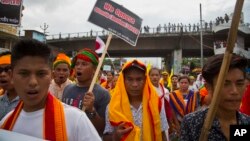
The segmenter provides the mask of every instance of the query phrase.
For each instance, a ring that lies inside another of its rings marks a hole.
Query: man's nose
[[[30,77],[29,86],[33,87],[37,85],[38,82],[36,76],[35,75],[31,75]]]
[[[231,93],[234,94],[238,94],[239,92],[236,84],[234,83],[232,83],[231,88]]]

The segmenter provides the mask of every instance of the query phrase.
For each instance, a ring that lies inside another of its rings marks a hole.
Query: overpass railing
[[[165,34],[170,35],[183,33],[192,34],[199,34],[201,29],[200,25],[199,24],[195,25],[196,24],[191,25],[191,24],[186,25],[178,24],[169,24],[168,27],[165,23],[163,27],[159,24],[156,28],[151,28],[148,26],[143,26],[141,29],[141,36],[152,36],[161,34],[167,35]],[[57,34],[49,35],[46,36],[46,40],[55,40],[70,39],[87,38],[85,39],[94,38],[97,36],[106,36],[108,35],[108,31],[104,30],[100,31],[97,31],[91,30],[87,32],[67,33],[61,33]],[[214,27],[226,25],[228,26],[228,23],[222,24],[224,23],[220,24],[213,22],[215,23],[208,23],[203,25],[202,27],[202,31],[205,33],[210,33],[212,32]],[[250,24],[248,23],[244,23],[242,24],[249,28],[250,28]]]
[[[188,26],[169,26],[161,27],[159,26],[155,28],[151,28],[147,26],[145,26],[141,28],[141,35],[146,35],[163,34],[170,34],[189,33],[198,33],[200,32],[200,28],[197,26],[193,27],[195,26],[190,27]],[[61,33],[57,34],[49,35],[46,36],[46,40],[55,40],[66,39],[83,38],[92,38],[98,36],[104,36],[108,35],[108,31],[104,30],[100,31],[89,30],[91,31],[86,32],[70,33]],[[203,32],[210,32],[213,30],[210,28],[202,28]]]

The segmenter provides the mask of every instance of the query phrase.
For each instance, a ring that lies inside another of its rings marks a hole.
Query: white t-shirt
[[[67,105],[63,103],[65,116],[67,136],[69,141],[101,141],[101,139],[95,128],[84,112],[80,110],[77,108]],[[33,112],[25,112],[23,109],[20,113],[18,119],[17,119],[12,131],[31,136],[41,138],[43,138],[43,117],[44,109],[43,109]],[[12,111],[9,113],[1,120],[0,125],[1,126],[6,119],[14,111]]]

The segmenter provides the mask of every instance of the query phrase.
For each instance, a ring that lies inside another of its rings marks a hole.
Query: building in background
[[[16,26],[5,24],[1,24],[0,22],[0,48],[5,48],[11,50],[11,46],[18,40],[18,34],[17,36],[18,31],[18,27]]]
[[[24,34],[25,38],[35,39],[41,42],[44,42],[45,40],[45,34],[41,32],[34,30],[24,30],[25,32],[25,36]]]

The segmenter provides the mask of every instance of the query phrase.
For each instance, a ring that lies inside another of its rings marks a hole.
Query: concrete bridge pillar
[[[180,47],[179,49],[175,49],[172,53],[172,65],[174,72],[174,74],[179,74],[181,72],[182,62],[182,50]]]
[[[168,54],[166,54],[166,55],[162,61],[163,66],[162,67],[161,69],[165,71],[168,71],[170,73],[172,65],[172,52]]]

